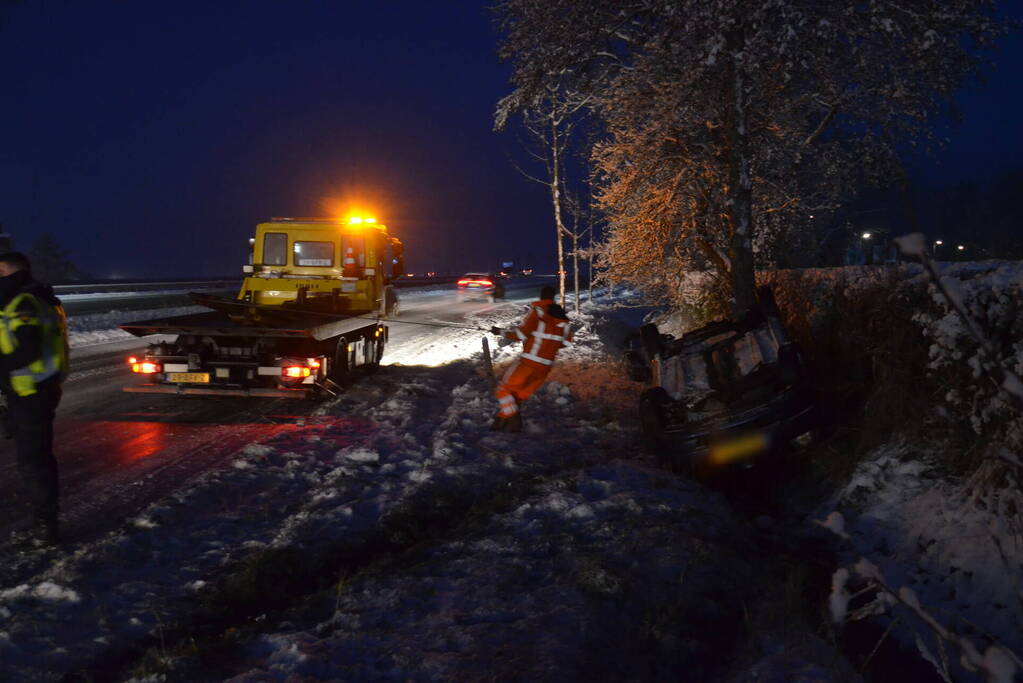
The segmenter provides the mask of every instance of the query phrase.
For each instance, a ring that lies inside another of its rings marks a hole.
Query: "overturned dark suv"
[[[717,321],[677,338],[660,333],[652,323],[641,328],[625,358],[630,377],[649,385],[640,398],[640,418],[646,447],[657,455],[659,464],[674,470],[707,475],[725,468],[753,465],[760,457],[786,449],[794,440],[817,427],[817,414],[800,347],[787,336],[771,291],[761,287],[758,305],[739,321]]]

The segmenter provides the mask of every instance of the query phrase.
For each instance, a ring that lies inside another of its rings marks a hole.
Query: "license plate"
[[[710,453],[710,461],[716,464],[730,464],[758,454],[766,450],[770,444],[766,435],[759,432],[720,442],[712,446]]]
[[[167,373],[167,381],[173,383],[210,383],[210,373]]]

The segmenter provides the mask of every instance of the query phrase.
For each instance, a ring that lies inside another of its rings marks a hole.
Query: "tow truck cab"
[[[238,300],[266,306],[307,305],[319,308],[325,298],[333,299],[330,310],[358,312],[378,311],[387,317],[396,299],[387,286],[390,281],[401,277],[404,270],[402,242],[387,234],[387,228],[373,219],[352,218],[345,222],[315,219],[276,218],[258,225],[251,246],[251,264],[242,267],[246,277],[238,296]]]

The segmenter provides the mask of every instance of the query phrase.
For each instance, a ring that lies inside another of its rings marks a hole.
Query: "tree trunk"
[[[579,270],[578,247],[578,225],[573,226],[577,229],[572,234],[572,249],[573,271],[573,284],[575,301],[574,302],[574,313],[580,313],[579,288]]]
[[[560,190],[561,182],[561,171],[560,162],[561,150],[557,122],[552,114],[550,122],[551,128],[551,143],[550,147],[551,159],[551,191],[556,227],[557,242],[559,298],[559,304],[565,306],[565,263],[564,258],[563,235],[565,231],[563,221]]]
[[[733,319],[742,316],[748,308],[756,303],[754,262],[752,249],[753,227],[752,202],[752,185],[749,154],[748,107],[745,97],[745,82],[742,66],[736,58],[733,62],[733,109],[730,129],[732,148],[730,192],[731,196],[730,219],[732,230],[729,248]]]
[[[591,235],[588,244],[587,261],[588,283],[588,301],[592,302],[593,298],[593,279],[592,275],[593,267],[593,256],[592,234]]]

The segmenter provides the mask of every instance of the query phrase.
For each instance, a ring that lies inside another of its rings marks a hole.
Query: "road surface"
[[[122,386],[139,380],[128,371],[124,358],[141,352],[149,339],[122,341],[72,350],[72,367],[55,425],[55,442],[61,482],[61,528],[66,541],[87,542],[117,528],[150,503],[188,485],[204,473],[226,464],[241,447],[292,429],[317,408],[316,402],[285,399],[225,397],[185,397],[123,393]],[[464,324],[466,315],[498,306],[519,305],[535,298],[541,279],[526,278],[510,283],[506,303],[456,302],[454,293],[407,294],[402,300],[401,315],[390,323],[390,341],[382,363],[430,363],[430,350],[444,334],[443,323]],[[0,441],[0,486],[7,504],[0,507],[0,551],[14,532],[29,524],[23,488],[18,480],[13,440]],[[373,381],[369,376],[356,381]]]

